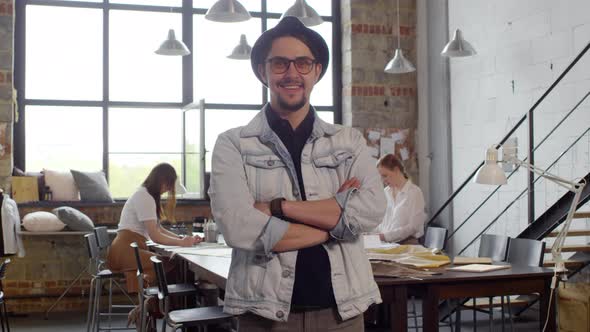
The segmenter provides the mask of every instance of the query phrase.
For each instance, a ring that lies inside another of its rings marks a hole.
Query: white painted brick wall
[[[590,40],[590,0],[566,0],[562,1],[540,0],[449,0],[449,35],[457,28],[461,29],[466,39],[476,48],[478,55],[470,58],[450,59],[452,148],[453,160],[453,184],[456,188],[482,159],[486,148],[499,141],[546,90]],[[590,53],[578,65],[538,109],[535,116],[536,121],[535,138],[538,142],[590,89]],[[453,243],[457,250],[471,240],[505,205],[522,191],[527,182],[527,173],[521,169],[490,201],[489,206],[476,214],[471,222],[458,232]],[[590,125],[590,100],[587,100],[564,125],[538,152],[536,158],[538,166],[546,166]],[[555,167],[556,174],[568,178],[584,176],[590,168],[590,134]],[[527,224],[527,199],[525,195],[502,216],[489,232],[516,236]],[[454,204],[455,226],[478,205],[482,198],[495,188],[470,183]],[[537,213],[541,212],[561,196],[564,191],[544,182],[537,189]],[[515,134],[519,140],[519,158],[526,157],[528,135],[526,125]]]

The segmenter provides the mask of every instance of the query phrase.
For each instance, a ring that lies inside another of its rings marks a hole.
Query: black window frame
[[[193,19],[195,14],[204,15],[208,9],[200,8],[193,8],[193,0],[182,0],[182,7],[177,7],[111,3],[107,0],[99,2],[63,1],[59,0],[20,0],[15,2],[14,77],[14,84],[17,91],[17,102],[19,113],[19,121],[14,123],[14,166],[26,171],[26,136],[25,129],[26,117],[25,110],[26,106],[69,106],[102,107],[103,129],[103,151],[102,164],[107,180],[109,176],[109,126],[108,119],[109,109],[115,107],[170,108],[181,109],[195,101],[193,88],[194,76],[193,67],[194,61],[192,53],[182,58],[182,102],[156,102],[110,101],[109,93],[109,9],[123,10],[182,13],[182,39],[189,49],[193,51]],[[25,98],[26,26],[26,9],[27,5],[37,5],[57,7],[91,8],[102,9],[103,13],[103,48],[102,52],[103,66],[103,93],[102,100],[74,100],[32,99]],[[332,54],[333,106],[316,106],[317,111],[333,111],[335,123],[342,123],[342,76],[341,25],[340,0],[332,0],[332,16],[321,16],[324,20],[332,23]],[[260,110],[268,98],[267,89],[261,85],[261,104],[235,104],[205,103],[205,109],[210,110],[220,109],[235,110]],[[251,11],[252,17],[261,18],[261,33],[267,29],[267,19],[278,19],[282,15],[278,13],[267,13],[267,1],[273,0],[261,0],[261,12]],[[184,180],[185,168],[185,158],[183,157],[181,175]],[[186,152],[183,142],[182,152],[183,156]]]

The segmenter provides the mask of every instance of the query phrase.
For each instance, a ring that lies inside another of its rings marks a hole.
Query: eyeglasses
[[[287,72],[289,68],[291,63],[294,63],[296,69],[298,73],[303,74],[308,74],[312,70],[314,65],[317,61],[314,59],[305,56],[303,57],[298,57],[294,59],[290,59],[282,57],[273,57],[266,60],[270,65],[271,71],[275,74],[281,74]]]

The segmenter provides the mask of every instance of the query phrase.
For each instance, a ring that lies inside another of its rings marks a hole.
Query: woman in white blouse
[[[387,200],[387,207],[383,222],[375,229],[379,233],[381,241],[403,243],[417,243],[417,239],[424,235],[424,224],[426,220],[425,205],[423,194],[420,188],[411,182],[407,175],[404,167],[400,160],[393,154],[387,154],[380,159],[377,164],[378,171],[386,187],[384,189]]]

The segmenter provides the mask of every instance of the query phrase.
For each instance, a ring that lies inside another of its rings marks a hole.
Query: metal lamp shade
[[[206,19],[217,22],[240,22],[248,20],[252,17],[246,9],[239,1],[235,0],[219,0],[210,7],[205,16]]]
[[[243,33],[240,37],[240,41],[238,45],[234,48],[231,54],[226,57],[230,59],[241,60],[246,60],[250,59],[251,52],[252,48],[247,42],[246,37]]]
[[[447,43],[447,44],[444,48],[441,53],[442,56],[451,57],[464,57],[476,55],[477,53],[471,44],[464,40],[462,34],[461,30],[456,29],[454,33],[453,39]]]
[[[498,150],[494,147],[490,147],[492,148],[487,149],[486,154],[485,164],[478,170],[474,179],[474,183],[493,185],[503,185],[507,183],[507,179],[505,173],[498,164]]]
[[[412,72],[416,70],[412,63],[404,57],[402,49],[398,48],[395,52],[393,59],[389,61],[384,70],[386,73],[395,74],[407,73]]]
[[[281,17],[292,16],[297,17],[304,25],[309,27],[318,25],[324,22],[320,16],[312,7],[307,4],[305,0],[296,0],[294,5],[285,11]]]
[[[168,33],[168,37],[160,46],[154,53],[161,55],[174,56],[182,56],[187,55],[191,53],[185,44],[180,41],[176,39],[174,29],[170,29]]]

